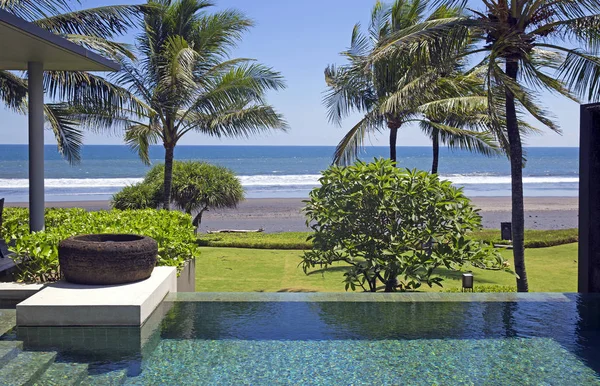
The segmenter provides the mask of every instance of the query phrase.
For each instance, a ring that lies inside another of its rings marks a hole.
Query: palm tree
[[[464,74],[462,61],[453,62],[449,61],[434,71],[442,71],[442,76],[427,84],[428,86],[420,92],[420,100],[426,101],[416,108],[421,113],[422,118],[418,120],[421,129],[432,141],[432,174],[438,174],[440,142],[452,149],[458,148],[488,156],[501,154],[501,150],[494,141],[488,130],[489,120],[487,112],[487,101],[479,69]],[[409,98],[408,94],[403,98]]]
[[[522,175],[523,163],[522,132],[518,118],[525,113],[533,117],[553,131],[561,132],[549,113],[538,104],[535,97],[535,90],[546,90],[574,100],[578,97],[590,100],[598,99],[600,87],[600,3],[596,0],[483,0],[484,11],[471,11],[470,15],[449,18],[433,23],[423,23],[410,30],[390,37],[371,58],[375,62],[380,60],[384,62],[402,52],[407,52],[429,40],[438,40],[443,36],[449,46],[457,45],[465,34],[470,34],[476,41],[476,46],[462,54],[463,58],[470,58],[478,66],[485,66],[489,113],[493,132],[510,156],[511,174],[513,250],[518,292],[528,292],[528,283],[525,265],[524,240],[524,216]],[[448,6],[465,5],[464,1],[446,0],[441,2]],[[506,115],[501,118],[499,111]]]
[[[229,52],[252,25],[252,21],[236,10],[209,13],[205,10],[213,4],[202,0],[157,0],[148,2],[152,10],[145,16],[142,34],[137,38],[138,60],[124,59],[121,71],[115,77],[118,84],[124,85],[144,107],[141,111],[121,114],[110,109],[92,109],[82,110],[76,115],[84,124],[100,129],[111,127],[124,127],[126,141],[145,163],[150,163],[148,152],[150,144],[162,143],[165,149],[165,163],[163,205],[165,209],[170,209],[174,150],[179,140],[191,130],[216,137],[245,137],[270,129],[285,130],[287,126],[282,116],[264,101],[267,90],[277,90],[285,87],[280,73],[246,58],[229,58]]]
[[[426,127],[441,131],[450,138],[454,136],[461,137],[463,141],[455,140],[473,149],[483,149],[484,154],[490,152],[489,146],[494,146],[484,134],[449,126],[442,119],[438,122],[423,118],[423,110],[436,108],[438,116],[440,108],[448,114],[451,107],[459,103],[464,113],[468,113],[468,109],[487,103],[486,97],[475,98],[470,96],[480,82],[474,77],[463,83],[447,80],[449,67],[456,66],[451,62],[443,69],[425,64],[416,65],[413,57],[404,53],[388,57],[375,63],[369,63],[370,56],[381,44],[400,31],[410,30],[416,25],[455,15],[457,11],[446,7],[437,8],[428,18],[424,16],[427,6],[426,0],[397,0],[389,7],[378,1],[373,9],[367,37],[361,33],[359,24],[355,25],[349,50],[340,53],[350,62],[342,67],[328,66],[325,71],[325,78],[329,89],[324,99],[330,121],[337,124],[352,111],[365,112],[364,116],[344,137],[338,145],[334,157],[334,163],[346,164],[355,159],[367,133],[381,131],[386,126],[389,130],[390,159],[396,161],[397,130],[405,123],[427,121]],[[468,102],[458,100],[465,96],[471,97]],[[432,101],[438,102],[429,107]]]
[[[488,156],[496,155],[500,154],[500,150],[489,136],[482,133],[479,137],[471,134],[456,133],[446,130],[440,130],[439,125],[443,125],[452,128],[471,129],[477,131],[482,130],[486,130],[488,121],[483,114],[477,114],[467,115],[453,114],[449,112],[442,117],[438,117],[431,115],[426,115],[419,123],[420,129],[432,140],[432,161],[431,174],[437,174],[439,167],[439,158],[440,144],[445,145],[451,149],[459,148]]]
[[[114,59],[118,59],[124,56],[133,57],[126,45],[112,41],[115,37],[123,34],[141,18],[146,7],[131,5],[102,6],[90,9],[78,10],[72,9],[68,0],[16,0],[4,1],[0,0],[0,8],[75,43]],[[59,152],[71,163],[77,163],[81,157],[79,153],[83,137],[78,122],[69,116],[69,105],[110,105],[115,109],[126,107],[136,108],[135,101],[127,99],[127,91],[112,84],[100,76],[86,72],[46,71],[44,75],[44,88],[50,99],[62,101],[69,103],[47,103],[44,109],[46,122],[53,131],[58,145]],[[0,70],[0,99],[9,109],[22,114],[26,114],[27,90],[27,80],[18,73]]]

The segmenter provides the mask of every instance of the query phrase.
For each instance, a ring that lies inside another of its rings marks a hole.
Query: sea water
[[[309,191],[317,185],[320,172],[331,165],[334,147],[328,146],[177,146],[175,150],[176,160],[200,160],[228,167],[238,175],[246,191],[246,198],[269,197],[306,197]],[[78,165],[70,165],[58,154],[55,145],[46,145],[45,150],[46,201],[85,200],[105,200],[125,186],[141,181],[148,169],[127,146],[113,145],[87,145],[83,147],[81,161]],[[510,196],[510,167],[506,157],[487,157],[464,151],[441,148],[440,154],[439,171],[442,178],[450,180],[471,196]],[[526,153],[527,162],[524,171],[524,188],[526,196],[578,196],[578,148],[527,148]],[[27,201],[28,177],[27,145],[0,145],[0,197],[5,197],[8,202]],[[431,147],[398,147],[398,162],[400,167],[425,170],[431,170],[432,154]],[[387,147],[368,147],[359,155],[362,160],[369,161],[376,157],[387,157],[389,151]],[[152,164],[164,162],[164,149],[160,146],[152,146],[150,152]]]

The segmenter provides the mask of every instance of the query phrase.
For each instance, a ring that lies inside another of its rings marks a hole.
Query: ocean
[[[325,146],[177,146],[175,150],[176,160],[200,160],[228,167],[238,175],[246,191],[246,198],[307,197],[309,191],[317,185],[320,172],[331,164],[334,147]],[[45,145],[46,201],[105,200],[124,186],[140,181],[148,169],[127,146],[114,145],[85,145],[82,150],[82,160],[80,164],[71,166],[59,156],[54,145]],[[441,148],[439,170],[442,178],[450,180],[456,185],[464,188],[466,194],[473,196],[510,196],[510,172],[508,160],[504,157],[487,157],[463,151]],[[524,172],[524,190],[526,196],[578,196],[578,148],[526,148],[527,163]],[[0,198],[5,197],[7,202],[23,202],[28,200],[27,145],[0,145]],[[431,170],[431,147],[398,147],[398,158],[400,167]],[[360,157],[365,161],[388,155],[388,147],[367,147]],[[152,164],[163,162],[164,152],[162,146],[153,146],[150,152]]]

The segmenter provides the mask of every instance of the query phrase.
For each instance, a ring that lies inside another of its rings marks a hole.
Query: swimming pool
[[[600,296],[569,294],[233,294],[182,293],[169,295],[152,320],[143,329],[121,328],[14,328],[3,335],[0,347],[0,380],[30,376],[31,383],[47,384],[111,384],[137,385],[250,384],[302,384],[325,385],[364,384],[503,384],[600,384]],[[0,313],[0,325],[10,323],[10,309]]]

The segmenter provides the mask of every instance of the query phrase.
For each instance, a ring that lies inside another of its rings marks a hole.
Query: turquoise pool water
[[[216,385],[378,385],[401,384],[424,385],[440,384],[505,385],[600,385],[600,297],[568,294],[249,294],[178,294],[169,296],[152,318],[143,328],[6,328],[0,344],[0,380],[29,377],[30,384]],[[10,326],[10,309],[0,313],[0,325]]]

